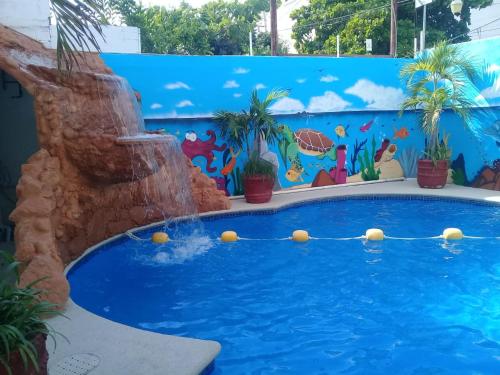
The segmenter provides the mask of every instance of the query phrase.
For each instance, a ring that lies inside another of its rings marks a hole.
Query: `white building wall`
[[[136,27],[122,26],[103,25],[102,30],[104,35],[104,39],[96,32],[94,32],[102,52],[119,53],[140,53],[141,51],[140,30]],[[57,45],[56,28],[54,24],[50,28],[52,37],[47,47],[55,49]],[[95,52],[97,50],[89,43],[90,50]]]
[[[56,48],[57,42],[57,37],[55,25],[50,25],[50,10],[48,0],[0,0],[0,24],[10,27],[32,38],[41,42],[48,48]],[[125,53],[141,53],[140,36],[140,30],[135,27],[127,27],[106,25],[102,27],[104,35],[104,40],[96,34],[102,52]]]
[[[50,10],[48,0],[0,0],[0,24],[10,27],[22,33],[47,45],[50,41],[50,32],[49,28],[50,16]]]

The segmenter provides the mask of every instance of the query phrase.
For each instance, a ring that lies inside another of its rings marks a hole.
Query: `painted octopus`
[[[215,145],[216,139],[215,132],[211,130],[207,130],[206,134],[210,137],[208,140],[203,141],[199,139],[197,135],[194,131],[190,131],[186,132],[184,141],[182,142],[181,147],[185,155],[192,160],[197,156],[201,156],[206,158],[206,171],[210,173],[216,172],[217,168],[211,165],[215,157],[213,151],[223,151],[227,148],[225,143],[220,146]]]

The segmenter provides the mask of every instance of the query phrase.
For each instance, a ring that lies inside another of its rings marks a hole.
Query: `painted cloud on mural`
[[[164,89],[170,90],[183,89],[190,90],[190,87],[186,84],[184,82],[176,81],[178,82],[168,83],[164,86],[166,88]]]
[[[299,100],[287,97],[280,99],[273,104],[269,108],[273,114],[291,114],[301,112],[305,110],[304,104]]]
[[[189,100],[183,100],[176,104],[177,109],[178,108],[181,108],[193,106],[195,105]]]
[[[260,83],[259,83],[255,85],[255,89],[258,90],[265,89],[266,87],[264,84]]]
[[[491,86],[481,91],[481,96],[486,99],[493,99],[500,98],[500,78],[497,78],[494,84]]]
[[[356,96],[363,100],[367,104],[365,108],[374,109],[399,109],[400,105],[404,101],[405,97],[401,88],[379,85],[367,79],[359,79],[353,86],[346,89],[345,93]]]
[[[227,89],[231,89],[240,87],[240,85],[234,80],[229,80],[224,83],[223,88]]]
[[[315,96],[311,97],[307,110],[309,112],[330,112],[339,111],[344,109],[350,105],[351,103],[345,100],[335,93],[331,91],[325,91],[322,96]]]
[[[339,79],[339,78],[329,74],[328,75],[322,76],[320,79],[321,82],[329,83],[331,82],[338,81]]]
[[[234,71],[235,74],[246,74],[250,72],[250,70],[242,67],[237,67],[239,68],[235,68]]]
[[[307,80],[304,78],[300,78],[296,79],[296,82],[300,84],[302,84],[306,82]]]
[[[151,103],[150,109],[154,110],[159,109],[161,109],[163,106],[159,103],[153,103],[152,105]]]

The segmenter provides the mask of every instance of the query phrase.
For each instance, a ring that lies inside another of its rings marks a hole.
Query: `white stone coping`
[[[49,350],[49,370],[64,358],[73,354],[90,353],[100,357],[101,363],[90,375],[135,374],[162,375],[167,374],[184,375],[193,375],[198,374],[214,361],[221,348],[220,344],[214,341],[194,339],[161,334],[137,329],[102,318],[82,308],[70,299],[67,304],[64,317],[51,318],[48,322],[55,330],[65,335],[69,340],[69,344],[59,338],[56,349],[49,338],[47,346]],[[414,179],[394,179],[383,183],[361,183],[295,190],[290,190],[274,194],[270,202],[262,204],[247,204],[242,196],[232,199],[232,206],[230,210],[201,213],[200,217],[216,216],[247,212],[275,210],[299,203],[338,197],[383,195],[392,196],[411,195],[480,201],[500,205],[500,192],[452,185],[447,185],[442,189],[420,189]],[[85,253],[66,268],[66,273],[83,257],[106,243],[125,235],[119,234],[88,249]],[[162,223],[155,223],[132,230],[134,232],[156,226]]]

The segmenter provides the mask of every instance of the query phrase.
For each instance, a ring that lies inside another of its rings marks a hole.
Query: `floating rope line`
[[[387,236],[386,234],[385,238],[387,239],[396,240],[423,240],[440,239],[444,237],[442,235],[427,237],[419,237],[421,238],[413,237],[399,237]]]
[[[343,241],[356,240],[363,239],[366,237],[362,236],[359,236],[355,237],[347,237],[341,238],[343,237],[338,238],[332,237],[308,237],[312,240],[334,240]]]
[[[406,237],[386,236],[380,229],[369,229],[365,235],[350,237],[312,237],[305,231],[295,231],[291,237],[271,238],[255,238],[239,237],[234,231],[227,231],[222,234],[220,238],[210,238],[211,241],[228,242],[234,242],[239,240],[244,241],[286,241],[305,242],[309,240],[326,241],[344,241],[361,240],[366,241],[387,239],[392,240],[412,241],[419,240],[431,240],[442,239],[446,241],[451,240],[463,239],[494,240],[500,240],[499,236],[471,236],[463,235],[460,230],[456,230],[455,227],[452,232],[444,232],[440,235],[424,237]],[[159,244],[169,242],[188,242],[187,240],[177,239],[170,239],[165,232],[155,232],[151,238],[142,238],[127,230],[125,233],[130,239],[137,241],[151,241]]]
[[[141,238],[137,236],[133,233],[130,231],[126,231],[125,234],[130,238],[136,241],[150,241],[150,238]]]
[[[250,241],[286,241],[291,240],[291,237],[277,238],[249,238],[240,237],[236,238],[239,240]]]

